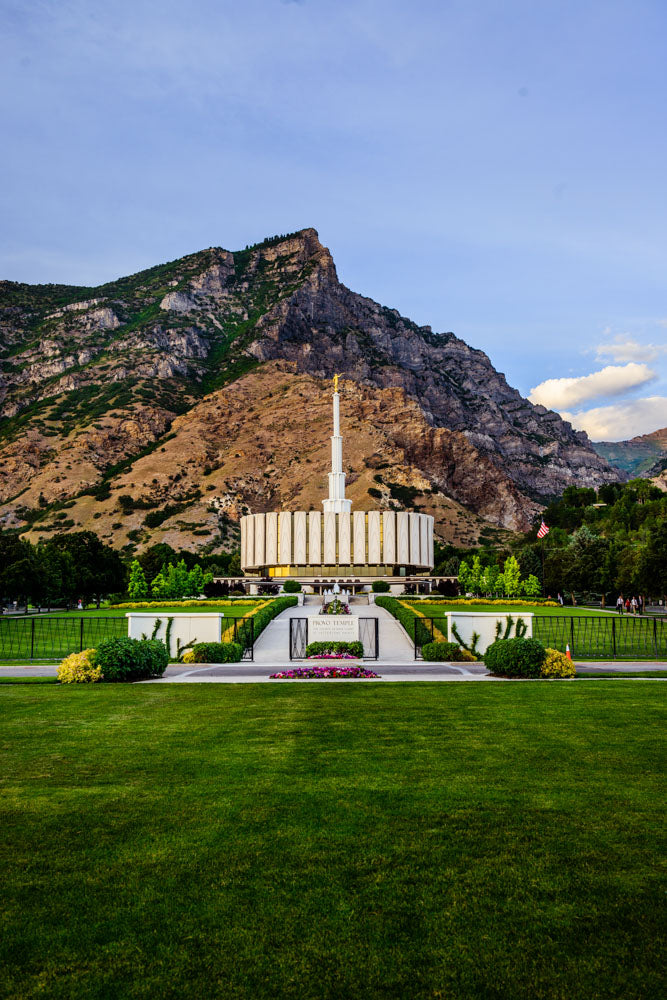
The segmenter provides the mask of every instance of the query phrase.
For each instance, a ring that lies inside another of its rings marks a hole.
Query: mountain
[[[46,538],[52,530],[92,528],[115,545],[130,548],[164,540],[176,546],[216,551],[236,545],[240,512],[319,504],[325,494],[329,455],[331,375],[343,374],[345,461],[352,500],[365,507],[403,505],[434,514],[440,539],[468,545],[501,529],[525,529],[547,500],[569,484],[594,486],[619,476],[594,450],[586,435],[512,389],[486,356],[450,333],[436,334],[340,284],[332,257],[311,228],[234,252],[214,247],[95,288],[0,282],[0,524]]]
[[[649,434],[638,436],[630,440],[618,442],[592,442],[593,447],[597,453],[613,466],[633,477],[642,477],[649,478],[658,475],[667,468],[667,428],[663,428]]]

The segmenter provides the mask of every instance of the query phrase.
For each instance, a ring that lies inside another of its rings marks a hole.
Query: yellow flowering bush
[[[541,677],[574,677],[576,673],[575,665],[565,654],[557,650],[550,648],[546,648],[546,657],[541,668]]]
[[[442,598],[427,596],[425,597],[416,599],[414,603],[419,603],[420,600],[427,604],[458,605],[463,605],[472,606],[476,605],[538,607],[559,607],[558,602],[553,600],[532,601],[524,599],[519,599],[511,598],[506,599],[464,598]],[[408,596],[404,602],[410,602],[410,607],[414,607],[413,602]]]
[[[190,649],[186,650],[182,657],[181,662],[186,663],[192,663],[196,662],[194,649]]]
[[[91,683],[103,681],[102,668],[96,665],[96,652],[94,648],[90,648],[77,653],[73,653],[63,659],[58,669],[57,678],[60,683]]]
[[[246,603],[249,607],[257,601],[256,597],[236,600],[220,599],[205,600],[191,599],[185,600],[173,599],[165,599],[153,601],[139,601],[110,604],[108,608],[121,609],[140,609],[174,607],[205,607],[209,606],[238,607],[243,607]]]

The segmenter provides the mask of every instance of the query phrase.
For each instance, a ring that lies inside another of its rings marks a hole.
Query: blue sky
[[[441,332],[449,330],[483,350],[518,389],[569,415],[595,437],[623,438],[667,425],[667,267],[665,173],[667,161],[667,4],[662,0],[466,0],[300,0],[191,0],[187,5],[169,0],[0,0],[0,96],[4,153],[0,160],[0,277],[32,282],[98,283],[214,244],[236,249],[269,235],[313,225],[332,251],[342,282]]]

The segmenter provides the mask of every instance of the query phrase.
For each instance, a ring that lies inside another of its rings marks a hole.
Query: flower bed
[[[368,679],[379,678],[380,675],[369,669],[358,665],[349,667],[337,666],[314,666],[293,668],[270,675],[271,679],[346,679],[353,678]]]

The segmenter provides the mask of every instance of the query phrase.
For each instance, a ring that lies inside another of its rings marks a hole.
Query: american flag
[[[545,523],[543,519],[540,526],[540,527],[537,533],[537,538],[539,539],[545,537],[549,532],[549,527]]]

